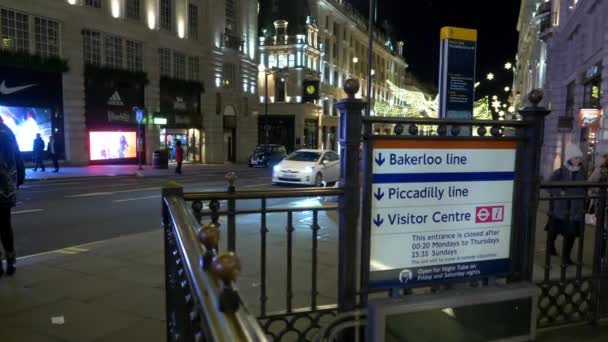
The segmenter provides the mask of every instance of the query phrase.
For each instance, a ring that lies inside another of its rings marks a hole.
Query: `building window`
[[[190,80],[199,81],[200,79],[200,64],[199,57],[197,56],[192,56],[188,58],[189,74],[189,78]]]
[[[269,55],[268,63],[268,67],[271,68],[273,68],[277,66],[276,58],[274,54],[270,54],[272,55]]]
[[[171,0],[160,0],[160,25],[161,29],[169,31],[172,31],[172,15]]]
[[[236,68],[235,64],[231,63],[225,63],[223,66],[223,75],[222,86],[225,88],[231,88],[234,86],[236,78]]]
[[[105,49],[105,65],[114,68],[119,69],[123,67],[123,57],[122,38],[117,36],[109,35],[105,35],[104,39]]]
[[[101,33],[99,32],[87,30],[82,30],[83,42],[83,48],[84,60],[86,64],[101,65]]]
[[[231,33],[232,34],[236,33],[237,11],[237,7],[236,0],[226,0],[225,2],[226,6],[225,10],[226,18],[226,27],[225,29],[227,33]]]
[[[278,68],[283,68],[287,66],[287,57],[286,55],[281,53],[278,57]]]
[[[162,76],[166,76],[170,77],[171,75],[171,50],[163,48],[159,48],[159,59],[160,75]]]
[[[197,5],[189,4],[188,9],[188,29],[189,37],[193,39],[198,39],[198,9]]]
[[[276,78],[275,81],[275,102],[285,102],[286,98],[286,81],[285,79],[281,77],[282,78]]]
[[[186,77],[186,59],[185,55],[180,53],[174,52],[173,56],[174,76],[175,78],[180,79],[185,79]]]
[[[288,65],[290,67],[295,67],[295,56],[294,54],[290,54],[289,56]]]
[[[29,17],[25,14],[9,10],[4,9],[0,10],[2,47],[4,49],[20,52],[29,52]]]
[[[124,0],[127,2],[125,3],[126,9],[126,17],[130,19],[139,20],[140,20],[140,0]]]
[[[143,43],[129,40],[126,40],[126,57],[127,69],[131,71],[143,71]]]
[[[87,7],[88,6],[96,8],[101,8],[101,0],[85,0],[84,3]]]
[[[55,21],[41,18],[35,18],[35,34],[36,54],[43,56],[59,56],[59,23]]]

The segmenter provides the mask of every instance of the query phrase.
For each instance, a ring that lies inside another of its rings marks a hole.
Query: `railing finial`
[[[529,100],[532,106],[532,107],[536,108],[542,100],[544,96],[543,91],[540,89],[534,89],[529,93],[528,97],[528,101]]]
[[[206,250],[205,255],[203,255],[203,266],[202,264],[204,270],[209,270],[214,257],[217,251],[220,238],[220,231],[217,225],[213,223],[208,223],[201,228],[197,233],[198,240],[205,246]]]
[[[228,182],[230,187],[234,187],[234,185],[238,177],[235,172],[228,172],[225,177]]]
[[[232,252],[229,252],[213,258],[212,269],[213,274],[222,281],[223,285],[222,292],[220,296],[220,311],[227,313],[234,313],[239,309],[240,303],[240,299],[236,290],[232,287],[231,283],[235,281],[239,275],[241,270],[241,265],[240,260],[237,255]]]
[[[360,84],[359,80],[351,78],[345,81],[343,88],[346,93],[348,98],[350,99],[354,99],[355,98],[355,94],[359,91],[360,88]]]

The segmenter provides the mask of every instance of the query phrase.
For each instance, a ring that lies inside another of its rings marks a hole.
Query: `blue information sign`
[[[441,31],[441,47],[440,66],[439,89],[439,117],[453,119],[472,119],[473,115],[475,75],[477,30],[448,27],[444,27]]]

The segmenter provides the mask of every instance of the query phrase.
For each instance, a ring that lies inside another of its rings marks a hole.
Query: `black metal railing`
[[[337,312],[336,302],[321,304],[319,298],[320,294],[319,281],[319,232],[332,228],[321,224],[321,216],[338,210],[338,205],[328,201],[322,205],[287,207],[268,203],[274,200],[291,200],[317,198],[333,201],[344,193],[341,188],[322,188],[267,190],[235,190],[236,174],[230,173],[227,177],[229,184],[226,192],[207,192],[185,193],[183,199],[192,202],[192,210],[196,218],[202,223],[207,218],[227,235],[226,250],[243,252],[246,248],[239,244],[241,234],[251,239],[243,228],[246,223],[239,222],[239,218],[245,219],[259,216],[258,226],[259,248],[255,248],[255,252],[259,254],[259,266],[252,273],[258,274],[257,317],[265,332],[273,341],[311,341],[325,322],[332,318]],[[295,247],[297,230],[294,223],[296,215],[306,215],[306,220],[310,219],[309,229],[310,239],[308,256],[295,254]],[[306,284],[294,284],[294,272],[303,272],[295,266],[295,257],[306,258],[309,271],[308,300],[295,300],[294,287],[306,287]],[[269,234],[276,235],[277,231],[270,227],[269,215],[273,215],[272,222],[278,222],[280,214],[286,218],[281,240],[269,245]],[[269,255],[273,256],[270,261],[277,261],[277,250],[282,250],[285,268],[279,271],[275,268],[269,273],[269,267],[276,267],[276,263],[269,265]],[[338,264],[336,260],[322,260],[324,264]],[[272,299],[275,306],[269,309],[269,303]],[[240,203],[251,207],[239,208]],[[273,300],[283,295],[283,300]],[[336,289],[324,289],[335,293]],[[270,276],[277,281],[269,282]],[[333,297],[326,293],[324,298]],[[335,271],[331,277],[337,276]]]
[[[223,33],[225,34],[222,34],[222,47],[238,51],[242,51],[243,50],[244,40],[237,36],[232,34],[227,33]]]
[[[170,184],[163,189],[162,204],[162,219],[164,231],[164,237],[167,341],[267,341],[258,323],[241,300],[234,284],[240,271],[240,262],[237,256],[232,253],[217,255],[217,246],[219,233],[214,225],[201,226],[185,205],[182,188],[175,184]]]
[[[608,317],[608,302],[605,298],[608,294],[608,252],[606,248],[607,229],[606,218],[607,183],[571,182],[546,182],[541,185],[543,195],[540,199],[545,214],[538,217],[537,230],[544,227],[546,242],[544,249],[536,249],[537,265],[542,265],[535,276],[535,281],[541,289],[538,306],[538,327],[542,328],[586,321],[595,322],[600,319]],[[556,242],[561,235],[561,244]]]

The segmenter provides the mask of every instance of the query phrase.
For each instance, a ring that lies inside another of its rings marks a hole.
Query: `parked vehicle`
[[[250,157],[248,163],[249,167],[259,166],[266,167],[271,167],[277,164],[287,156],[286,150],[284,146],[275,144],[264,144],[257,147]]]
[[[322,186],[337,182],[340,175],[340,163],[339,156],[336,152],[328,150],[322,150],[302,149],[291,154],[273,168],[272,183],[296,184],[300,184],[316,186]]]

